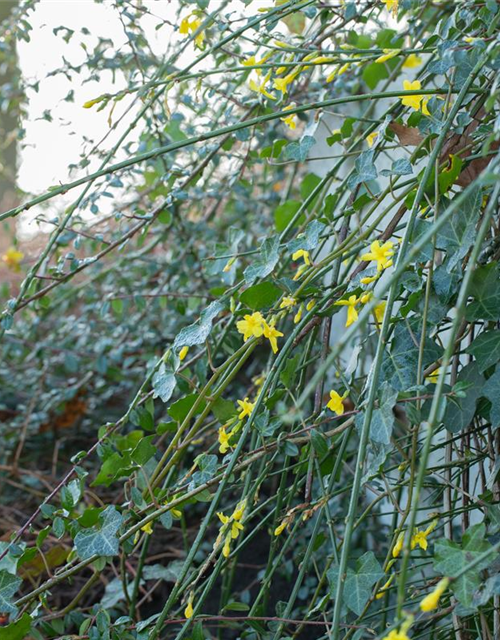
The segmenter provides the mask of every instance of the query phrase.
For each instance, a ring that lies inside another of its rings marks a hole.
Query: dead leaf
[[[394,132],[402,145],[407,146],[417,146],[422,143],[424,139],[417,128],[413,127],[409,127],[398,123],[393,121],[388,126],[389,129]]]

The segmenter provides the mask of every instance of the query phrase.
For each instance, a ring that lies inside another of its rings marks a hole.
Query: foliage
[[[497,2],[386,0],[335,3],[312,0],[170,2],[165,16],[157,3],[117,0],[109,5],[122,25],[126,44],[59,26],[53,34],[84,53],[80,64],[67,57],[51,75],[64,75],[73,85],[113,78],[115,89],[71,105],[75,112],[100,114],[112,135],[89,141],[60,183],[39,194],[19,193],[20,205],[0,213],[0,222],[11,223],[35,212],[40,231],[31,246],[15,240],[3,259],[12,276],[2,287],[0,349],[3,543],[0,549],[0,610],[7,617],[0,638],[81,638],[93,640],[351,638],[458,638],[499,636],[499,381],[500,377],[499,230],[499,6]],[[0,52],[7,67],[15,62],[14,40],[29,42],[36,2],[21,2],[1,27],[6,43]],[[16,74],[0,103],[23,135],[27,104],[38,84]],[[154,33],[162,36],[161,53],[151,46]]]

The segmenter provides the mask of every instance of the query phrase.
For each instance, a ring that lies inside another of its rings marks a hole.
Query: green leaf
[[[371,595],[372,589],[375,583],[381,579],[385,575],[373,552],[368,551],[356,561],[356,572],[351,568],[347,569],[344,587],[344,599],[346,606],[358,615],[361,615],[366,604]],[[336,596],[336,592],[338,572],[338,567],[335,566],[327,573],[330,584],[330,597],[334,599]]]
[[[482,333],[465,349],[466,353],[472,354],[477,361],[480,371],[482,372],[494,365],[500,360],[500,331],[496,330],[491,330]]]
[[[417,383],[418,355],[419,350],[418,346],[420,338],[420,332],[413,327],[411,333],[403,324],[398,324],[395,329],[394,336],[391,348],[385,353],[381,371],[382,375],[382,380],[386,380],[391,387],[398,391],[405,391]],[[428,336],[425,341],[423,364],[424,368],[427,364],[437,361],[441,355],[442,351]]]
[[[362,152],[355,162],[355,170],[348,180],[348,188],[352,190],[359,184],[372,180],[377,178],[378,174],[376,167],[373,161],[374,157],[374,151],[372,150]]]
[[[219,397],[212,406],[212,411],[214,415],[221,424],[226,422],[235,415],[236,411],[235,405],[232,401],[223,399],[224,398]]]
[[[470,321],[481,320],[488,320],[495,321],[500,319],[500,275],[497,261],[490,264],[476,268],[473,273],[470,291],[470,295],[474,298],[474,302],[468,305],[466,311],[466,319]]]
[[[130,456],[133,462],[143,467],[156,453],[157,449],[152,443],[152,441],[155,436],[149,436],[142,438],[131,453]]]
[[[293,200],[288,200],[278,206],[274,213],[275,227],[278,232],[282,232],[288,225],[301,206],[301,203]],[[301,214],[296,222],[295,226],[298,226],[304,222],[305,218],[305,214]]]
[[[9,551],[0,561],[0,571],[4,570],[14,575],[16,574],[19,558],[13,555],[12,551]],[[4,553],[7,548],[10,547],[10,543],[6,541],[0,541],[0,555]]]
[[[463,165],[463,161],[456,155],[450,154],[451,162],[451,166],[447,169],[444,170],[439,173],[438,178],[439,193],[442,194],[446,193],[455,182],[459,175],[461,171]]]
[[[13,603],[13,596],[18,590],[22,582],[21,578],[13,575],[7,571],[3,570],[0,573],[0,612],[7,614],[15,614],[17,610]]]
[[[383,444],[390,444],[392,434],[394,425],[394,417],[393,408],[396,403],[398,392],[393,389],[386,381],[381,385],[380,394],[380,407],[374,410],[370,427],[370,439],[375,442]]]
[[[246,306],[253,310],[260,310],[271,306],[280,296],[283,292],[277,286],[270,282],[263,282],[252,286],[245,290],[240,296],[240,301]]]
[[[261,246],[260,255],[260,260],[255,261],[255,263],[247,267],[244,272],[245,280],[247,284],[252,284],[256,279],[265,277],[271,273],[279,260],[279,236],[272,236],[265,239]]]
[[[456,433],[467,427],[472,420],[475,414],[477,401],[482,394],[481,391],[484,383],[484,379],[479,370],[477,363],[473,362],[465,366],[458,376],[457,381],[471,384],[464,391],[466,397],[452,397],[447,404],[443,420],[445,428],[452,433]]]
[[[364,66],[362,74],[362,78],[367,85],[370,90],[374,90],[380,81],[384,79],[388,78],[389,74],[384,64],[383,64],[373,62]]]
[[[159,397],[165,404],[169,400],[176,386],[176,381],[174,372],[170,369],[167,368],[166,364],[162,362],[159,368],[155,373],[152,380],[153,392],[153,398]]]
[[[100,528],[95,528],[79,531],[74,540],[77,552],[79,556],[83,561],[95,555],[102,556],[114,556],[118,554],[119,548],[118,532],[123,522],[123,516],[116,510],[115,506],[110,505],[100,514],[99,518]]]
[[[315,451],[319,457],[323,457],[327,455],[329,451],[329,446],[327,441],[324,435],[320,432],[314,429],[312,429],[310,433],[311,437],[311,441]]]
[[[286,388],[291,389],[294,380],[298,372],[298,366],[300,361],[301,355],[297,354],[293,357],[288,359],[286,364],[280,373],[280,379],[283,384]]]
[[[290,142],[285,148],[284,146],[283,155],[286,160],[292,160],[302,162],[306,160],[310,150],[316,143],[314,137],[305,135],[300,141]]]
[[[130,475],[136,467],[132,462],[129,451],[125,451],[122,455],[118,452],[114,452],[104,459],[99,472],[96,478],[91,484],[91,486],[109,486],[118,478]]]
[[[196,392],[180,399],[171,405],[167,411],[168,414],[175,420],[179,422],[183,421],[195,403],[199,396]],[[200,413],[206,408],[206,402],[202,400],[195,411],[195,415]]]
[[[445,265],[439,265],[434,271],[432,277],[432,283],[437,296],[441,302],[446,304],[450,302],[455,295],[457,291],[460,278],[460,274],[457,272],[448,273]]]
[[[463,202],[461,206],[449,220],[444,224],[439,233],[437,239],[437,247],[447,251],[447,259],[446,263],[448,272],[452,271],[455,267],[465,256],[468,252],[474,241],[476,236],[475,228],[479,217],[479,212],[482,199],[482,190],[477,186]]]
[[[490,420],[492,425],[495,429],[500,426],[500,367],[497,367],[493,375],[488,379],[484,385],[482,395],[491,401]]]
[[[205,342],[209,335],[212,329],[212,323],[215,318],[224,308],[222,304],[216,300],[211,303],[202,313],[199,320],[191,325],[182,329],[175,339],[173,347],[176,350],[185,346],[191,347]]]
[[[304,232],[298,235],[295,239],[288,243],[287,248],[292,255],[297,250],[302,249],[310,251],[314,249],[319,245],[320,237],[326,228],[327,226],[317,220],[312,220],[306,227]]]
[[[454,577],[471,562],[492,548],[491,544],[485,540],[485,525],[482,523],[471,527],[465,532],[461,545],[446,539],[436,541],[434,547],[435,554],[434,567],[437,572],[448,577]],[[496,555],[494,552],[486,555],[484,559],[472,569],[451,583],[451,588],[458,601],[465,607],[474,607],[473,595],[481,583],[480,572],[488,567]]]
[[[27,636],[31,629],[32,618],[29,614],[25,613],[20,619],[4,627],[0,627],[0,640],[23,640]]]

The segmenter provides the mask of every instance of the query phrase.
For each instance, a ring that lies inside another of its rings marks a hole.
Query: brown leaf
[[[388,126],[389,129],[395,133],[399,140],[402,145],[407,146],[417,146],[422,143],[423,139],[424,139],[417,128],[413,127],[409,127],[405,125],[400,124],[396,122],[391,122]]]
[[[489,156],[475,159],[470,162],[461,172],[456,181],[456,184],[462,187],[465,187],[472,183],[486,168],[493,158],[493,154]],[[497,150],[500,146],[500,142],[496,141],[491,144],[490,150]]]

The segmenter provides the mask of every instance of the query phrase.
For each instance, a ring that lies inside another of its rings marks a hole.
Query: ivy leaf
[[[482,523],[471,527],[464,534],[461,546],[455,542],[445,539],[436,541],[434,547],[435,552],[434,567],[437,572],[448,577],[454,577],[471,562],[493,547],[485,538],[485,525]],[[490,552],[480,563],[453,582],[450,587],[458,601],[465,607],[474,607],[473,594],[479,587],[481,583],[480,572],[488,567],[496,554]]]
[[[283,155],[286,160],[293,160],[301,162],[305,161],[307,159],[310,149],[316,144],[316,140],[311,136],[306,135],[299,141],[292,142],[284,147]]]
[[[500,367],[497,367],[495,373],[489,378],[484,386],[482,395],[484,395],[492,404],[490,412],[490,420],[494,428],[500,426]]]
[[[260,254],[260,260],[246,268],[244,272],[245,281],[249,284],[253,284],[256,279],[265,277],[271,273],[279,260],[279,236],[274,236],[265,239],[261,247]]]
[[[212,329],[212,323],[214,319],[224,308],[222,304],[218,301],[213,301],[202,313],[198,321],[182,329],[176,337],[173,346],[174,350],[185,346],[190,347],[204,343],[208,337]]]
[[[449,303],[456,293],[459,284],[460,274],[457,272],[448,273],[445,265],[440,265],[435,270],[432,277],[432,283],[437,296],[441,302],[446,304]]]
[[[153,398],[159,397],[165,404],[171,397],[176,385],[175,373],[171,369],[167,369],[166,363],[161,363],[160,367],[155,373],[152,380],[153,392]]]
[[[390,444],[394,423],[394,415],[393,410],[398,394],[387,382],[383,382],[380,392],[380,407],[374,410],[370,427],[370,437],[372,441],[382,444]]]
[[[22,582],[21,578],[13,575],[7,571],[3,570],[0,573],[0,612],[7,614],[15,614],[17,610],[13,603],[13,596],[18,590]]]
[[[372,150],[362,152],[355,162],[355,170],[348,181],[348,188],[352,190],[359,184],[372,180],[377,178],[378,174],[376,167],[373,161],[374,155],[374,151]]]
[[[471,383],[465,391],[465,397],[451,397],[449,402],[447,403],[443,421],[445,428],[452,433],[457,433],[468,426],[472,420],[476,411],[476,405],[479,398],[482,394],[481,389],[483,388],[484,378],[481,374],[477,363],[473,362],[465,366],[457,377],[457,382]]]
[[[25,613],[20,619],[4,627],[0,627],[0,640],[24,640],[30,631],[31,629],[32,618],[29,614]]]
[[[74,540],[77,552],[79,556],[83,561],[95,555],[104,556],[114,556],[118,554],[119,550],[119,542],[117,534],[123,522],[123,516],[116,510],[115,506],[109,505],[99,516],[100,528],[94,528],[83,530],[77,533]]]
[[[304,233],[299,234],[297,238],[288,243],[287,247],[291,254],[300,249],[311,251],[317,247],[321,235],[326,228],[326,225],[316,220],[312,220],[306,227]]]
[[[475,230],[482,198],[482,190],[477,186],[464,201],[459,209],[444,225],[438,235],[437,242],[439,248],[447,250],[447,268],[449,272],[453,270],[458,263],[464,258],[475,240],[476,232]]]
[[[384,576],[382,569],[373,552],[368,551],[356,561],[356,572],[351,568],[347,568],[344,590],[344,600],[346,605],[355,613],[360,616],[363,611],[364,607],[370,596],[374,584]],[[333,567],[328,573],[328,577],[330,584],[330,596],[335,599],[338,573],[338,567]]]
[[[475,300],[467,306],[466,313],[466,319],[470,321],[481,320],[490,320],[495,321],[500,318],[500,276],[497,261],[490,264],[476,268],[473,274],[472,279],[470,292]]]
[[[419,331],[412,328],[412,334],[404,325],[398,324],[394,332],[394,336],[391,348],[385,353],[381,371],[382,375],[382,379],[387,381],[390,386],[397,391],[405,391],[416,384],[417,380],[418,358],[418,346],[420,339],[420,335]],[[425,340],[423,364],[424,367],[432,362],[438,360],[441,355],[442,351],[429,337]]]
[[[497,330],[491,330],[481,333],[465,350],[465,352],[473,355],[477,362],[480,370],[482,372],[494,365],[500,360],[500,332]]]

